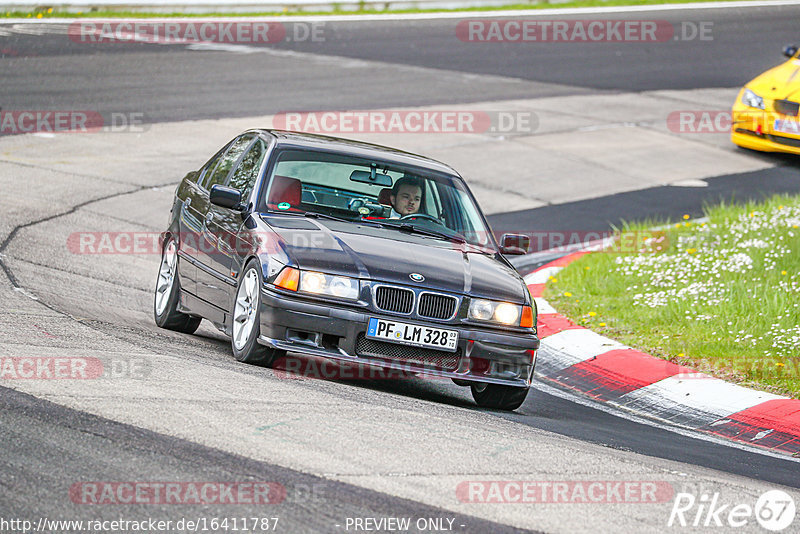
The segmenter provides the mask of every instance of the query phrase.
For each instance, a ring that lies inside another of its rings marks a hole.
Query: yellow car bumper
[[[794,133],[783,128],[781,132],[776,130],[776,120],[783,121],[792,121],[800,123],[800,117],[789,117],[772,111],[770,102],[766,102],[766,110],[759,110],[742,105],[739,97],[732,110],[731,140],[735,144],[744,148],[766,152],[777,152],[795,154],[800,154],[800,133]]]

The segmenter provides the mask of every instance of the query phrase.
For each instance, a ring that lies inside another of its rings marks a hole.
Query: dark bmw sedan
[[[464,180],[451,167],[423,157],[385,147],[336,138],[272,130],[252,130],[237,137],[217,152],[200,170],[187,174],[176,190],[168,229],[163,235],[163,250],[154,300],[155,321],[159,326],[187,333],[194,332],[204,317],[230,337],[234,356],[240,361],[267,366],[289,351],[409,373],[450,378],[458,385],[469,386],[479,406],[512,410],[520,406],[528,393],[539,342],[536,336],[536,310],[525,283],[503,255],[523,253],[528,246],[524,236],[504,235],[499,247]]]

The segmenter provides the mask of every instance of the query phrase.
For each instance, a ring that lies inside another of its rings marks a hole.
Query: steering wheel
[[[412,220],[416,218],[420,218],[422,219],[429,220],[438,224],[444,226],[444,223],[439,219],[431,215],[423,213],[413,213],[401,217],[397,220]]]

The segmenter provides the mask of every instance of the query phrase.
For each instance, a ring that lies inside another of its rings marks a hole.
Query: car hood
[[[800,97],[800,59],[792,59],[761,74],[746,85],[749,88],[761,97],[772,99],[788,99],[795,100]]]
[[[282,247],[292,263],[301,268],[383,282],[400,284],[519,303],[526,302],[526,289],[517,272],[491,255],[469,251],[467,246],[440,239],[364,224],[292,217],[278,217],[265,214],[261,217],[282,240]],[[422,274],[424,281],[418,283],[411,280],[410,273]]]

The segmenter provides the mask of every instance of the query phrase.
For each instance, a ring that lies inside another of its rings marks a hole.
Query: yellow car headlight
[[[746,106],[762,110],[765,109],[764,99],[758,95],[750,89],[745,89],[743,93],[741,98],[741,102]]]

